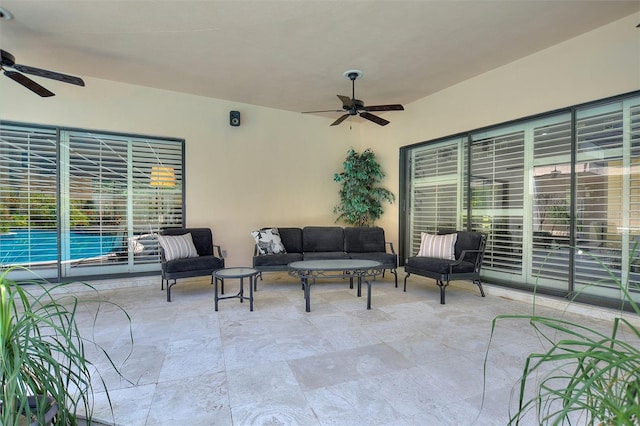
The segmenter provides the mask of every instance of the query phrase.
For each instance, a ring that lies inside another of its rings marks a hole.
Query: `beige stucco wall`
[[[352,131],[346,126],[329,127],[330,119],[88,78],[86,88],[57,84],[55,88],[57,97],[40,99],[7,79],[0,79],[0,119],[23,122],[182,138],[186,140],[187,225],[212,227],[216,241],[228,251],[227,265],[250,265],[252,249],[251,230],[264,226],[332,225],[335,218],[331,210],[338,200],[338,185],[332,181],[333,173],[339,171],[349,146],[359,150],[372,147],[388,176],[383,185],[397,194],[399,182],[398,171],[399,147],[570,105],[640,89],[640,30],[635,29],[637,16],[631,16],[567,42],[464,82],[406,106],[406,111],[389,113],[384,116],[393,122],[384,128],[370,123],[354,124]],[[385,228],[388,238],[397,245],[398,206],[389,204],[379,225]],[[243,124],[235,129],[228,124],[229,110],[240,110]]]

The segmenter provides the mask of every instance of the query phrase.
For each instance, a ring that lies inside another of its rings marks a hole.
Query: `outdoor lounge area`
[[[454,282],[447,291],[448,305],[439,305],[436,286],[417,286],[405,292],[395,287],[392,275],[375,281],[372,311],[349,289],[348,282],[321,281],[313,287],[314,310],[306,314],[298,281],[284,273],[268,273],[255,296],[255,311],[237,300],[220,301],[219,313],[213,310],[213,288],[208,277],[195,278],[180,289],[180,296],[168,304],[154,277],[100,282],[100,297],[123,306],[131,316],[134,339],[133,351],[121,370],[133,384],[121,380],[101,362],[97,363],[109,387],[116,425],[237,425],[260,424],[323,425],[506,425],[510,398],[528,352],[541,349],[540,342],[523,322],[499,324],[489,353],[485,384],[483,366],[492,320],[498,314],[531,313],[530,297],[488,285],[483,299],[471,282]],[[126,321],[110,311],[96,326],[96,340],[105,342],[116,363],[122,362],[129,352]],[[103,392],[95,396],[95,419],[112,419]],[[589,307],[590,317],[563,314],[596,328],[609,322],[593,319],[602,311]],[[562,315],[562,310],[545,304],[562,302],[541,298],[538,302],[538,314]],[[235,284],[230,282],[227,289],[231,292]]]
[[[102,346],[85,345],[95,386],[93,420],[114,426],[275,425],[370,426],[506,426],[517,409],[519,382],[529,353],[545,353],[547,343],[525,319],[501,321],[492,334],[492,320],[500,315],[533,313],[575,321],[611,336],[616,310],[627,298],[640,306],[640,1],[0,1],[0,266],[24,265],[7,275],[11,280],[33,279],[72,283],[66,289],[83,299],[105,301],[95,323],[90,306],[76,312],[82,335]],[[343,219],[341,202],[361,200],[360,192],[343,191],[351,156],[374,152],[381,180],[363,194],[388,194],[370,224],[384,231],[376,247],[337,238],[338,247],[305,249],[303,238],[284,252],[260,255],[252,230],[363,227],[362,218]],[[458,250],[462,261],[420,254],[422,235],[442,236],[458,231],[487,235],[477,247]],[[159,236],[189,229],[207,229],[207,247],[168,260]],[[635,409],[640,405],[640,367],[614,376],[602,387]],[[0,413],[29,416],[29,410],[7,408],[18,400],[4,390],[20,390],[21,402],[48,391],[39,387],[2,386]],[[382,265],[289,265],[327,253]],[[618,412],[593,424],[639,423],[640,410],[623,417]],[[546,424],[536,418],[535,406],[520,425]],[[13,369],[32,376],[18,356]],[[640,332],[629,347],[640,355]],[[472,263],[464,251],[485,251]],[[356,271],[376,280],[358,284]],[[342,275],[315,279],[316,270]],[[570,424],[589,424],[588,413]]]

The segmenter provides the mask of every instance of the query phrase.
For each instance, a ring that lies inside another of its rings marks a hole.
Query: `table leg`
[[[309,278],[304,277],[300,280],[302,281],[302,285],[304,289],[305,304],[306,312],[310,312],[310,285],[308,279]]]
[[[366,283],[368,288],[367,289],[367,309],[370,310],[371,308],[371,290],[372,280],[367,280]]]
[[[218,309],[218,279],[216,276],[214,279],[214,302],[215,310],[217,313]]]
[[[253,311],[253,296],[254,286],[256,279],[256,277],[254,276],[250,276],[249,279],[250,299],[249,297],[250,305],[250,311]]]
[[[239,294],[240,302],[243,303],[243,282],[244,278],[242,276],[240,279],[240,289]]]
[[[359,275],[357,279],[357,297],[361,297],[361,292],[362,276]]]

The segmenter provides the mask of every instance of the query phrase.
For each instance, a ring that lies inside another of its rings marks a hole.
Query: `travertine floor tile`
[[[493,318],[502,314],[531,314],[532,305],[500,295],[494,297],[489,286],[486,298],[480,298],[476,287],[467,283],[455,283],[447,291],[447,305],[439,305],[439,291],[431,280],[411,277],[407,292],[402,292],[402,272],[396,289],[390,275],[373,283],[372,310],[366,310],[366,286],[359,298],[347,281],[320,281],[311,288],[311,312],[305,312],[303,295],[298,281],[286,274],[268,273],[258,284],[254,312],[249,312],[249,304],[233,299],[220,301],[218,313],[213,309],[213,289],[208,278],[183,280],[172,289],[172,303],[166,303],[166,293],[159,288],[159,277],[93,282],[100,294],[78,287],[80,297],[117,303],[131,315],[131,325],[115,305],[104,305],[94,326],[91,308],[78,311],[81,327],[107,350],[130,383],[113,372],[97,347],[86,346],[87,354],[108,385],[113,408],[113,418],[96,372],[95,417],[128,426],[221,425],[308,425],[313,426],[404,425],[503,425],[508,421],[511,394],[519,378],[527,355],[542,348],[541,341],[531,330],[526,320],[505,319],[497,322],[487,356]],[[538,312],[563,316],[563,312],[547,307],[540,307]],[[596,327],[606,327],[607,321],[581,318]],[[238,290],[230,284],[226,288],[229,295]],[[134,338],[133,349],[128,344],[130,331]],[[567,318],[580,318],[566,312]]]

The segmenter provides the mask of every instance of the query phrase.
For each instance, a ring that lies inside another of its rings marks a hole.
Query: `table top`
[[[241,278],[259,274],[258,270],[252,268],[242,267],[231,267],[229,268],[225,268],[214,271],[214,276],[222,278]]]
[[[335,271],[369,269],[381,268],[382,264],[376,261],[351,259],[335,259],[333,260],[310,260],[293,262],[288,265],[290,269],[295,270],[320,271]]]

